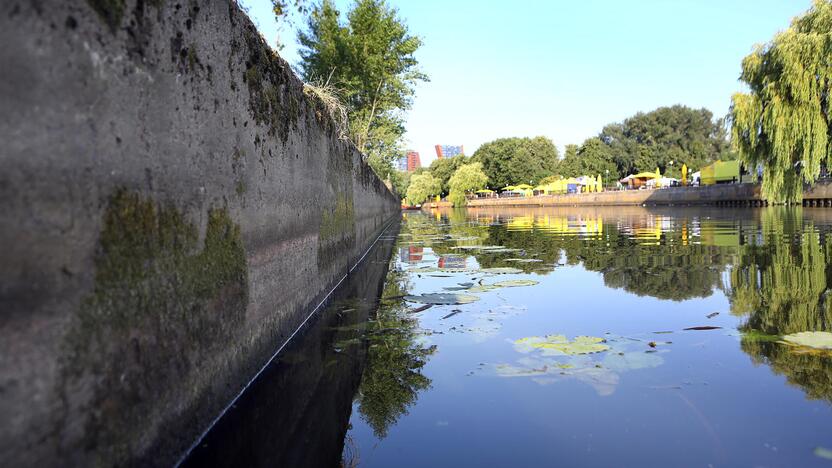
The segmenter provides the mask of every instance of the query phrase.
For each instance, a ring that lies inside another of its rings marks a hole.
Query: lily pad
[[[481,299],[477,296],[467,294],[445,293],[431,293],[433,294],[412,295],[404,296],[406,301],[426,304],[441,305],[450,305],[465,304],[475,302]]]
[[[828,460],[832,460],[832,450],[828,448],[819,446],[813,450],[814,455],[820,458],[826,459]]]
[[[517,350],[521,352],[529,352],[535,350],[543,350],[544,354],[567,355],[576,355],[597,353],[609,350],[610,346],[606,345],[603,338],[587,336],[577,336],[574,340],[570,341],[563,335],[550,335],[543,337],[530,337],[519,339],[514,342]]]
[[[493,286],[502,287],[512,287],[533,286],[539,284],[539,281],[529,280],[520,279],[518,280],[509,280],[497,282],[493,283]]]
[[[519,269],[511,267],[496,267],[492,268],[485,268],[480,270],[481,272],[489,274],[516,274],[523,273],[523,271]]]
[[[497,286],[486,284],[482,284],[484,285],[478,285],[468,288],[466,291],[470,293],[481,293],[499,289],[499,287]]]
[[[802,332],[783,336],[782,339],[786,344],[808,347],[816,349],[832,350],[832,333],[828,332],[813,331],[811,332]]]

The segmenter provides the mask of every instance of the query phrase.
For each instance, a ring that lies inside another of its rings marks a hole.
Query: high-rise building
[[[410,150],[406,152],[406,155],[399,158],[395,161],[395,166],[397,170],[402,171],[412,172],[416,169],[421,167],[420,157],[418,152]]]
[[[410,172],[416,169],[421,167],[420,157],[418,152],[412,150],[407,152],[406,156],[407,160],[407,171]]]
[[[402,171],[403,172],[408,170],[408,158],[406,155],[396,159],[395,163],[395,167],[398,171]]]
[[[438,159],[449,158],[459,155],[464,153],[463,145],[457,145],[459,146],[451,145],[435,145],[435,149],[436,153]]]

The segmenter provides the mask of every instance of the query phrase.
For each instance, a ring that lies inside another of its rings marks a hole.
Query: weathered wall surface
[[[230,0],[91,0],[78,2],[13,0],[0,3],[0,214],[0,448],[0,466],[168,465],[187,447],[343,275],[398,210],[398,201],[381,183],[351,145],[339,140],[324,107],[307,96],[285,62],[269,51],[246,16]]]

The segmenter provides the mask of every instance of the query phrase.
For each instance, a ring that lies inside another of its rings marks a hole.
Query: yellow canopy
[[[650,178],[654,179],[660,177],[658,174],[658,170],[657,172],[644,172],[636,174],[629,176],[632,178]]]
[[[529,190],[534,188],[530,185],[526,184],[520,184],[514,187],[514,188],[518,190]]]
[[[501,190],[506,191],[512,191],[517,189],[518,187],[516,186],[508,185]]]
[[[494,193],[494,191],[487,189],[480,189],[482,190],[478,190],[474,193]]]

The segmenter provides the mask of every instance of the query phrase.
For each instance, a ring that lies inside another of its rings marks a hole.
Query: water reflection
[[[832,331],[829,294],[832,215],[820,210],[782,209],[747,210],[619,207],[606,209],[546,208],[452,210],[405,214],[394,248],[391,234],[368,272],[356,275],[347,291],[279,362],[271,375],[205,444],[199,456],[213,464],[385,466],[470,465],[530,466],[557,459],[571,466],[652,465],[726,465],[807,466],[818,463],[810,449],[821,440],[832,412],[832,362],[829,352],[783,344],[780,337],[801,331]],[[407,302],[406,295],[475,295],[476,302],[426,304]],[[650,460],[643,463],[644,433],[650,433]],[[688,326],[713,326],[711,331],[684,331]],[[760,413],[778,415],[761,421]]]
[[[367,352],[367,364],[364,370],[356,400],[361,416],[372,428],[377,438],[382,439],[387,435],[388,428],[416,401],[419,392],[430,387],[431,380],[420,373],[430,355],[435,351],[435,346],[428,346],[419,340],[418,321],[407,313],[407,307],[402,298],[408,291],[407,275],[394,265],[388,275],[382,296],[382,302],[368,328],[363,340],[369,344]]]

